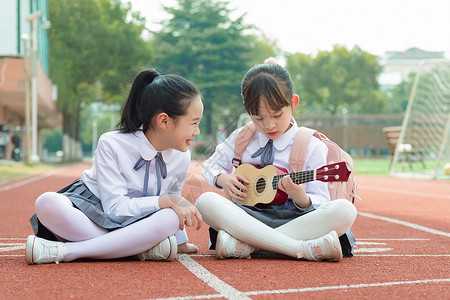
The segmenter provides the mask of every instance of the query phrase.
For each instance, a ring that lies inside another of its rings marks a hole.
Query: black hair
[[[122,108],[121,118],[116,127],[123,133],[136,132],[142,124],[144,133],[150,127],[153,117],[162,112],[166,113],[170,117],[175,119],[185,114],[188,106],[194,99],[201,98],[200,92],[196,86],[181,76],[169,74],[170,75],[161,75],[155,69],[145,70],[138,74],[134,80],[128,97]]]
[[[244,101],[244,106],[247,112],[251,115],[259,115],[260,100],[264,99],[274,111],[278,111],[287,106],[291,105],[291,100],[294,94],[292,80],[287,70],[278,64],[259,64],[249,70],[242,81],[241,88]]]

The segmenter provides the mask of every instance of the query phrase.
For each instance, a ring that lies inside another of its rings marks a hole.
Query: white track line
[[[401,238],[403,239],[397,238],[361,238],[357,238],[357,244],[359,240],[360,241],[428,241],[431,239],[421,238]]]
[[[450,254],[359,254],[358,252],[358,257],[362,256],[371,257],[450,257]]]
[[[354,251],[356,253],[364,252],[365,253],[372,252],[370,253],[377,252],[381,252],[390,251],[394,249],[392,248],[355,248]]]
[[[46,172],[39,175],[34,176],[30,178],[27,178],[22,181],[4,186],[0,187],[0,192],[11,189],[16,188],[35,181],[51,176],[65,170],[67,168],[65,167],[59,167],[61,168],[54,169]]]
[[[358,184],[358,189],[365,190],[373,190],[379,192],[393,193],[400,194],[410,195],[436,199],[437,198],[450,199],[450,195],[443,195],[428,193],[423,193],[405,190],[394,189],[384,188],[369,186],[359,186]]]
[[[450,237],[450,233],[437,230],[423,226],[416,224],[391,218],[379,216],[369,213],[362,212],[358,212],[358,216],[359,215],[366,217],[385,221],[389,222],[406,226],[417,230],[424,231],[430,233],[447,237]]]
[[[313,291],[317,291],[334,290],[355,288],[356,289],[360,288],[381,287],[399,285],[411,285],[420,284],[435,283],[450,282],[450,278],[444,278],[442,279],[431,279],[411,281],[405,281],[389,282],[366,284],[343,285],[335,286],[331,286],[315,287],[296,289],[273,290],[269,291],[262,291],[246,292],[243,294],[250,295],[274,294],[297,293],[308,292]]]
[[[245,296],[254,296],[274,294],[281,294],[298,293],[311,292],[331,290],[354,289],[377,287],[383,287],[401,285],[431,284],[437,284],[441,283],[450,282],[450,278],[444,278],[442,279],[430,279],[410,281],[385,282],[379,283],[359,284],[349,285],[329,286],[313,287],[297,289],[270,290],[262,291],[257,291],[243,292],[242,295]],[[165,299],[166,300],[180,300],[203,299],[209,299],[220,298],[224,295],[216,294],[210,294],[208,295],[187,296],[181,297],[159,298],[159,300]]]
[[[25,249],[26,247],[25,245],[22,245],[18,246],[9,246],[11,247],[0,248],[0,252],[14,251],[17,250]]]
[[[215,290],[221,294],[217,297],[224,297],[228,299],[244,299],[251,300],[241,292],[226,283],[210,272],[205,268],[194,260],[187,254],[181,254],[177,255],[177,259],[191,272],[196,276]]]

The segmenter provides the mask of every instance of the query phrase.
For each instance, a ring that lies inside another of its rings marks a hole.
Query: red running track
[[[194,299],[287,299],[305,298],[324,299],[450,299],[450,181],[426,181],[358,175],[358,194],[365,201],[356,203],[359,214],[352,229],[357,239],[354,258],[344,258],[340,263],[299,261],[285,258],[254,258],[247,260],[216,260],[208,247],[208,235],[206,223],[199,231],[188,229],[190,240],[200,247],[200,252],[193,255],[179,255],[175,262],[145,262],[126,260],[82,260],[70,263],[27,266],[24,256],[26,237],[32,233],[28,220],[34,211],[34,200],[44,191],[55,191],[78,177],[89,164],[76,164],[24,179],[12,181],[0,186],[0,209],[3,215],[0,230],[0,299],[153,299],[157,298]],[[200,176],[200,163],[193,161],[183,195],[192,201],[203,192],[212,190]]]

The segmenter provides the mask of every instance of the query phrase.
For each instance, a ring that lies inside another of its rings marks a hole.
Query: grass
[[[29,176],[47,171],[60,166],[61,165],[55,164],[44,164],[28,165],[24,163],[11,163],[0,163],[0,184],[10,180],[21,178]]]
[[[26,177],[43,172],[47,171],[60,166],[59,164],[45,164],[29,165],[22,163],[10,163],[4,164],[0,163],[0,183],[3,183],[9,180]],[[354,168],[355,174],[366,174],[382,176],[388,176],[389,159],[354,159]]]
[[[379,158],[375,159],[354,159],[354,170],[355,174],[362,174],[382,176],[388,176],[389,174],[389,159],[386,159]]]

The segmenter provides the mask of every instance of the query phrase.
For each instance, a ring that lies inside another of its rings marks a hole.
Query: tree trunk
[[[78,161],[82,160],[82,149],[80,139],[80,101],[72,101],[73,105],[69,105],[63,111],[63,162],[69,162]]]

